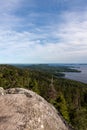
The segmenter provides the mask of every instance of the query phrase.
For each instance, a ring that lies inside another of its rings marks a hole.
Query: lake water
[[[84,83],[87,83],[87,65],[74,65],[72,67],[74,66],[76,70],[77,69],[82,71],[80,73],[70,72],[65,72],[65,78],[72,79],[73,80],[80,81]]]

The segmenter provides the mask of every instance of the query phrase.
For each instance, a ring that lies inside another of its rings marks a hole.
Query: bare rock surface
[[[0,88],[0,95],[4,95],[5,94],[5,90],[1,87]]]
[[[20,88],[14,88],[12,89],[4,90],[0,89],[5,93],[0,95],[0,130],[69,130],[69,129],[64,123],[58,114],[58,113],[55,108],[41,97],[35,93],[29,90],[24,89]]]

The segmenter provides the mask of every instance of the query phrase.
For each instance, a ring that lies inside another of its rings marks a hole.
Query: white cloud
[[[51,14],[38,14],[34,12],[30,14],[28,14],[26,18],[24,17],[19,17],[13,13],[10,13],[15,11],[21,5],[20,3],[24,1],[22,0],[18,0],[12,1],[14,0],[8,0],[8,3],[4,0],[0,3],[2,6],[0,10],[0,15],[1,13],[0,20],[0,62],[5,62],[3,63],[10,62],[20,62],[24,63],[45,62],[87,62],[87,28],[86,30],[87,24],[87,11],[83,12],[64,12],[60,14]],[[45,17],[45,20],[47,20],[47,24],[41,26],[37,25],[37,26],[32,23],[32,20],[28,20],[31,18],[35,20],[37,20],[37,16],[38,17],[40,18]],[[26,26],[27,28],[31,26],[31,31],[30,28],[26,30],[25,27],[22,31],[18,28],[24,27],[22,26]],[[54,16],[54,20],[53,21],[49,23],[49,15],[50,15],[50,18]],[[20,30],[18,32],[17,28],[18,29]],[[27,22],[24,21],[27,20]],[[47,16],[48,18],[46,19]]]
[[[4,61],[2,60],[1,62],[9,62],[9,58],[11,62],[24,62],[28,63],[41,62],[82,62],[87,59],[84,58],[87,56],[87,42],[86,44],[87,38],[87,33],[84,27],[86,26],[86,22],[81,23],[77,24],[78,23],[71,23],[69,20],[66,25],[67,26],[65,26],[61,24],[60,28],[56,28],[56,30],[52,28],[48,29],[48,31],[43,30],[45,29],[36,28],[37,32],[36,34],[36,31],[31,33],[32,32],[22,32],[10,31],[2,30],[0,33],[0,55],[2,58],[3,54],[6,60]],[[50,41],[50,38],[53,38],[60,39],[60,41],[55,43]],[[42,44],[42,40],[46,41]]]

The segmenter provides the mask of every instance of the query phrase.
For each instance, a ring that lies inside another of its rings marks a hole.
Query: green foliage
[[[71,120],[72,120],[73,125],[75,126],[76,130],[87,130],[87,108],[79,108],[81,109],[76,109],[72,111],[70,116],[72,116]]]
[[[38,83],[35,79],[33,82],[34,83],[33,86],[32,90],[35,92],[40,95],[40,91],[39,88]]]
[[[62,93],[60,93],[56,99],[55,101],[51,99],[50,102],[51,103],[52,103],[61,114],[65,119],[66,120],[69,122],[70,121],[69,118],[68,108],[64,97]]]
[[[29,89],[34,91],[43,97],[48,101],[53,104],[56,108],[61,114],[64,118],[66,120],[74,126],[76,130],[87,130],[87,84],[66,79],[60,78],[54,76],[52,82],[52,79],[54,68],[52,68],[52,74],[51,71],[50,73],[51,69],[50,67],[49,69],[45,67],[46,71],[44,71],[44,69],[37,68],[40,70],[35,69],[27,68],[22,69],[7,65],[1,65],[0,68],[0,86],[6,89],[8,88],[17,87],[21,87]],[[58,69],[57,67],[56,69]]]

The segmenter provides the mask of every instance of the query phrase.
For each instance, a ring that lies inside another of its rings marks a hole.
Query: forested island
[[[21,64],[15,64],[17,65],[13,65],[19,68],[24,68],[22,69],[27,68],[33,70],[46,72],[51,74],[55,76],[62,77],[66,76],[65,75],[64,71],[65,72],[73,72],[80,73],[81,71],[74,68],[74,65],[73,67],[71,66],[58,65],[52,64],[35,64],[33,65],[34,64],[30,65],[23,64],[25,65]]]
[[[75,71],[79,72],[80,71],[73,69],[68,68],[70,67],[54,67],[46,65],[37,65],[22,67],[15,66],[9,65],[0,65],[0,86],[4,88],[4,89],[11,88],[19,87],[26,88],[33,91],[37,93],[41,96],[43,97],[49,102],[55,106],[55,107],[60,113],[66,121],[70,124],[77,130],[87,130],[87,84],[67,79],[61,78],[61,72],[66,72],[70,71],[71,72]],[[58,75],[59,73],[60,75]]]

